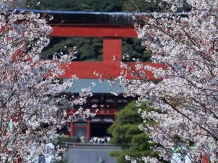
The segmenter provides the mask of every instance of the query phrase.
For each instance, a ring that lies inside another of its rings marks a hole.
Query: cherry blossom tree
[[[61,84],[58,79],[63,74],[68,64],[72,59],[74,52],[67,54],[58,54],[54,55],[53,60],[46,61],[40,60],[40,54],[43,48],[49,44],[49,40],[47,36],[52,32],[52,28],[47,23],[51,17],[49,16],[44,16],[37,13],[13,10],[7,6],[16,1],[10,0],[0,0],[0,9],[1,13],[0,18],[0,162],[13,162],[20,159],[24,162],[32,162],[34,158],[45,152],[43,147],[43,143],[48,143],[57,136],[57,128],[61,128],[66,122],[77,120],[79,118],[85,118],[91,114],[88,110],[80,110],[71,116],[56,113],[60,109],[58,105],[64,101],[72,104],[81,104],[85,102],[87,96],[91,95],[89,89],[86,89],[77,96],[71,95],[71,101],[67,101],[65,96],[62,92],[73,85],[73,81],[77,78],[74,76]],[[58,154],[61,150],[58,147],[54,155],[59,160]],[[42,127],[43,125],[48,127]]]
[[[165,12],[161,13],[150,13],[145,16],[141,15],[134,15],[136,22],[144,22],[142,23],[135,23],[135,28],[142,45],[152,53],[152,63],[162,63],[162,68],[156,68],[149,66],[145,66],[139,61],[136,62],[135,67],[131,67],[126,63],[122,63],[121,67],[126,68],[127,71],[134,71],[135,80],[130,80],[126,79],[126,73],[122,72],[120,76],[116,79],[124,89],[124,96],[138,96],[138,103],[146,100],[148,104],[162,111],[162,115],[155,112],[144,112],[141,114],[144,119],[150,119],[155,121],[157,125],[146,127],[140,125],[139,128],[149,134],[153,141],[161,145],[155,148],[165,160],[170,160],[175,149],[180,153],[186,154],[194,162],[199,161],[202,155],[206,154],[213,162],[218,161],[217,155],[218,149],[218,58],[218,0],[163,0],[164,3],[158,5],[163,8]],[[157,84],[145,76],[146,70],[152,71],[155,77],[160,80]],[[185,2],[190,6],[191,11],[187,13],[177,13],[178,9],[182,7]],[[143,158],[145,162],[159,162],[153,158],[147,158]]]

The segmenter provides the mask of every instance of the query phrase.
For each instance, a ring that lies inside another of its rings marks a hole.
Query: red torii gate
[[[92,73],[96,71],[100,73],[107,72],[111,77],[115,77],[119,76],[122,69],[120,67],[120,62],[122,59],[122,38],[136,38],[137,34],[134,28],[133,23],[132,17],[131,13],[114,13],[76,12],[53,12],[54,20],[49,23],[53,27],[53,31],[49,36],[70,37],[103,37],[103,61],[89,62],[73,61],[69,66],[65,73],[61,78],[70,78],[74,73],[80,78],[93,79],[100,78]],[[154,67],[161,67],[161,64],[157,64],[146,62],[144,62],[144,66],[148,64]],[[145,71],[147,76],[151,79],[155,79],[153,75],[150,71]],[[63,23],[59,23],[61,22],[60,18],[65,19],[67,20]],[[116,56],[117,60],[113,62],[113,57]],[[127,78],[133,78],[129,73]],[[128,63],[132,65],[134,63]]]
[[[132,15],[131,13],[106,13],[72,12],[53,12],[54,20],[51,21],[50,24],[53,28],[53,32],[49,36],[58,37],[99,37],[103,38],[103,61],[90,62],[74,61],[70,63],[64,74],[61,78],[69,78],[73,75],[76,74],[77,77],[85,79],[96,79],[100,77],[93,74],[96,71],[106,76],[102,77],[118,77],[122,70],[120,67],[120,62],[122,59],[122,38],[136,38],[137,34],[134,29]],[[86,126],[87,130],[87,138],[90,138],[90,121],[88,121]],[[151,79],[155,79],[152,73],[148,71],[145,71],[147,76]],[[73,136],[73,124],[71,121],[70,126],[70,136]],[[144,65],[148,64],[157,67],[161,67],[161,64],[156,64],[145,62]],[[130,79],[134,79],[129,72],[127,77]],[[60,23],[64,17],[65,20],[64,23]],[[129,63],[134,67],[134,62]],[[113,115],[117,114],[115,110],[112,114]],[[113,61],[114,56],[116,57],[116,61]],[[108,115],[111,113],[104,113]],[[114,110],[113,108],[109,110]]]

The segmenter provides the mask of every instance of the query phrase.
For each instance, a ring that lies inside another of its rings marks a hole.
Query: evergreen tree
[[[116,157],[117,163],[125,163],[130,162],[125,159],[125,155],[136,158],[140,158],[144,156],[147,156],[158,157],[158,153],[153,151],[151,147],[155,146],[155,144],[151,143],[149,143],[150,139],[149,138],[143,131],[139,130],[138,126],[141,124],[144,126],[148,125],[147,124],[151,125],[155,125],[153,121],[150,121],[144,122],[142,118],[139,114],[139,109],[141,109],[141,111],[155,111],[153,110],[155,109],[146,107],[144,103],[139,107],[137,107],[135,101],[129,103],[123,110],[119,111],[116,115],[116,120],[108,130],[108,131],[113,137],[110,142],[116,145],[121,147],[121,151],[114,151],[109,154]]]
[[[124,1],[122,0],[103,0],[105,1],[99,0],[58,0],[54,0],[50,1],[44,0],[40,0],[40,5],[37,5],[37,3],[31,3],[34,1],[30,0],[27,0],[26,3],[27,5],[28,3],[30,7],[34,9],[45,10],[59,10],[78,11],[83,11],[102,12],[117,12],[122,11],[122,7],[124,3]]]

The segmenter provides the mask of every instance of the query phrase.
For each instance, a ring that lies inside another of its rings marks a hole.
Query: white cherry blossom
[[[65,73],[66,66],[71,60],[71,55],[63,55],[59,58],[56,57],[52,60],[40,60],[40,54],[43,48],[49,44],[49,40],[47,36],[52,32],[52,27],[47,24],[46,17],[41,17],[38,13],[18,11],[10,11],[7,4],[11,2],[1,0],[0,3],[1,8],[0,23],[0,108],[0,162],[12,162],[17,161],[18,157],[23,162],[31,162],[41,153],[43,153],[43,143],[49,143],[53,139],[57,138],[57,129],[64,125],[68,121],[74,121],[80,118],[86,118],[90,115],[94,117],[94,113],[92,113],[88,110],[79,109],[77,113],[71,116],[63,114],[59,105],[67,102],[71,104],[71,106],[75,104],[82,104],[86,101],[86,97],[91,96],[90,88],[84,90],[77,96],[72,95],[69,101],[67,95],[62,92],[70,87],[71,87],[76,77],[74,76],[69,80],[67,80],[60,84],[58,78]],[[57,148],[55,156],[59,159],[58,153],[62,151],[62,149]],[[42,124],[48,124],[48,127],[42,127]]]
[[[141,114],[144,119],[150,119],[155,121],[157,125],[145,127],[141,126],[139,128],[147,133],[155,143],[161,144],[155,150],[160,151],[160,156],[167,160],[172,159],[173,149],[180,149],[180,152],[185,153],[192,157],[192,162],[199,161],[201,154],[207,154],[214,161],[218,161],[217,155],[218,149],[217,143],[218,141],[218,81],[217,77],[218,73],[218,0],[187,0],[186,3],[190,6],[191,11],[185,15],[179,14],[174,11],[182,6],[183,0],[163,0],[173,7],[166,13],[151,13],[147,17],[139,16],[144,23],[143,25],[135,23],[135,28],[142,43],[142,45],[152,52],[152,62],[157,63],[162,63],[162,67],[157,69],[148,65],[143,67],[146,70],[152,71],[157,79],[160,79],[156,85],[152,80],[146,79],[137,75],[137,80],[130,81],[123,75],[117,78],[123,88],[125,96],[138,96],[138,103],[145,101],[155,108],[160,110],[161,114],[156,112],[145,112]],[[144,158],[144,162],[155,162],[148,158]],[[130,69],[123,63],[121,64],[122,68]],[[136,69],[138,69],[138,63],[136,63]]]

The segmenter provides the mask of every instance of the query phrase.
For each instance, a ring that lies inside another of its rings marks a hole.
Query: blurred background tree
[[[93,0],[54,0],[50,1],[44,0],[38,0],[36,1],[40,1],[40,5],[36,5],[33,0],[26,0],[26,5],[29,5],[32,9],[47,10],[57,10],[78,11],[99,12],[134,12],[138,11],[145,12],[160,11],[160,10],[157,6],[157,5],[160,1],[161,0],[157,0],[155,4],[153,1],[149,3],[144,0]]]
[[[149,3],[143,0],[83,0],[54,0],[50,1],[44,0],[40,0],[40,5],[36,5],[33,0],[26,0],[26,5],[32,9],[45,10],[55,10],[76,11],[99,12],[135,12],[144,11],[142,12],[160,11],[157,5],[160,0],[157,0],[157,4],[153,2]],[[41,58],[44,59],[52,59],[52,54],[56,53],[61,52],[65,53],[69,51],[75,46],[77,51],[78,51],[76,60],[83,61],[102,61],[102,55],[103,45],[102,47],[103,42],[101,38],[66,38],[54,37],[56,38],[51,38],[51,42],[47,48],[43,52]],[[133,58],[138,58],[142,61],[150,61],[150,53],[144,49],[141,45],[140,40],[132,38],[123,38],[122,50],[122,54],[128,54],[131,60]]]
[[[75,51],[74,48],[75,46],[77,52],[76,56],[77,58],[73,60],[76,61],[101,61],[102,59],[102,48],[103,40],[100,38],[84,38],[76,37],[72,38],[58,37],[52,37],[50,41],[50,43],[43,51],[41,57],[43,59],[52,59],[54,53],[61,53],[59,52],[67,53],[71,51]]]

